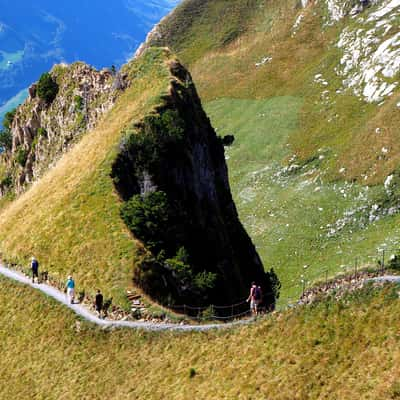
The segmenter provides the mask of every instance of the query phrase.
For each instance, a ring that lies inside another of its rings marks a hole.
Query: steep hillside
[[[275,400],[304,399],[398,399],[400,395],[399,369],[400,357],[398,332],[400,308],[396,289],[389,288],[380,293],[368,289],[339,303],[329,302],[272,316],[256,325],[228,331],[200,333],[147,333],[136,331],[98,329],[75,318],[73,314],[44,296],[1,279],[0,299],[2,306],[0,317],[1,369],[4,384],[0,385],[0,398],[71,399],[79,398],[114,399],[215,399],[271,399]]]
[[[143,68],[144,72],[130,89],[125,93],[99,126],[88,134],[61,159],[54,168],[15,201],[2,210],[0,231],[1,239],[1,249],[4,256],[16,262],[27,263],[30,255],[35,255],[40,261],[43,268],[62,280],[71,270],[82,288],[93,289],[98,286],[103,289],[118,302],[122,302],[124,297],[124,289],[129,286],[132,273],[132,254],[136,246],[120,216],[120,202],[113,188],[113,183],[109,176],[112,162],[118,153],[118,146],[123,129],[134,120],[139,120],[160,102],[159,94],[167,91],[169,80],[163,57],[143,58],[142,63],[131,65],[132,73]]]
[[[268,302],[274,302],[270,281],[273,275],[266,274],[255,248],[240,222],[230,192],[223,148],[203,110],[190,75],[165,48],[151,48],[140,57],[126,65],[115,79],[107,72],[99,73],[79,64],[68,68],[59,67],[52,73],[59,84],[59,92],[47,103],[33,94],[17,111],[12,126],[13,141],[11,151],[5,155],[14,161],[22,147],[27,153],[26,162],[19,176],[26,176],[26,168],[34,176],[37,169],[45,169],[70,138],[82,137],[54,166],[13,202],[2,209],[0,233],[1,249],[6,259],[26,264],[31,255],[35,255],[50,275],[63,280],[70,272],[74,274],[81,290],[92,291],[98,286],[119,305],[123,305],[126,291],[133,283],[155,300],[164,304],[231,304],[246,296],[251,280],[256,279],[269,295]],[[79,97],[82,82],[86,82],[85,98]],[[113,87],[119,75],[124,89]],[[85,127],[94,128],[83,136],[79,135]],[[83,101],[83,109],[76,110],[75,105]],[[47,133],[44,138],[40,133],[41,129]]]
[[[400,5],[396,0],[352,1],[341,0],[301,1],[250,0],[246,1],[206,1],[186,0],[151,33],[147,43],[170,46],[190,68],[207,112],[220,135],[233,134],[236,140],[227,152],[233,195],[246,228],[255,242],[265,265],[276,267],[284,281],[284,291],[290,297],[298,295],[302,286],[301,280],[310,281],[326,273],[332,274],[352,265],[357,256],[359,263],[371,263],[384,248],[388,253],[395,252],[400,243],[399,218],[399,165],[400,161],[399,134],[399,25]]]

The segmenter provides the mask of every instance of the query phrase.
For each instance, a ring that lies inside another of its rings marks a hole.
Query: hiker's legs
[[[75,295],[74,290],[73,288],[68,288],[67,291],[67,297],[70,304],[73,304],[74,303],[74,299]]]
[[[255,314],[256,312],[256,305],[255,300],[252,299],[250,303],[250,310],[252,314]]]

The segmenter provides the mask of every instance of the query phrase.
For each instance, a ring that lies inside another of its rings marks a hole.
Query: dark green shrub
[[[216,283],[217,275],[218,274],[214,273],[204,271],[200,273],[199,273],[195,276],[194,281],[195,288],[201,292],[205,292],[214,288]]]
[[[204,320],[211,320],[215,317],[214,308],[213,306],[208,306],[201,314],[201,318]]]
[[[2,122],[4,129],[10,130],[16,113],[16,108],[14,108],[14,109],[6,113],[3,119],[3,122]]]
[[[229,146],[233,144],[235,139],[234,135],[226,135],[221,138],[221,143],[222,141],[223,146]]]
[[[80,111],[77,113],[76,124],[77,125],[75,125],[77,129],[84,129],[86,126],[86,119],[84,114]]]
[[[37,87],[37,93],[40,99],[44,100],[47,104],[51,104],[55,98],[58,92],[59,88],[58,84],[57,83],[48,72],[42,74],[38,82]]]
[[[135,235],[139,239],[145,243],[147,247],[161,251],[164,244],[163,238],[166,231],[168,231],[168,223],[169,219],[167,195],[163,192],[154,192],[144,195],[146,196],[135,195],[121,207],[121,216],[128,227]]]
[[[273,268],[271,268],[271,269],[268,273],[267,271],[267,276],[270,282],[271,288],[272,291],[275,298],[275,299],[279,299],[280,295],[281,283],[278,277]]]
[[[273,268],[268,272],[266,273],[267,279],[269,282],[269,289],[268,293],[264,293],[264,303],[269,304],[271,308],[271,312],[275,307],[276,301],[280,296],[281,283],[278,277]]]
[[[7,175],[6,177],[1,180],[0,185],[0,186],[4,188],[12,186],[12,179],[11,175]]]
[[[388,264],[388,268],[391,269],[395,270],[400,271],[400,257],[397,255],[393,255],[390,259]],[[378,262],[381,264],[381,261]]]
[[[4,150],[10,150],[12,147],[12,136],[11,129],[12,123],[15,117],[16,111],[16,109],[13,109],[5,114],[5,115],[2,122],[3,128],[0,132],[0,147]]]
[[[155,118],[149,117],[149,121],[152,129],[156,130],[164,136],[177,141],[183,139],[183,137],[185,126],[184,121],[180,117],[178,111],[174,110],[165,110],[160,116]]]
[[[185,126],[184,122],[180,117],[177,111],[171,110],[167,110],[159,115],[152,115],[145,118],[143,125],[138,130],[130,134],[125,147],[129,149],[129,153],[134,155],[134,168],[139,174],[145,170],[154,172],[159,168],[164,156],[168,151],[170,155],[177,151],[183,142]]]
[[[38,141],[39,137],[37,136],[36,135],[32,142],[31,147],[32,152],[34,151],[38,143]]]
[[[12,147],[12,135],[11,131],[7,129],[4,129],[0,131],[0,147],[5,150],[10,150]]]
[[[192,271],[190,265],[188,264],[189,260],[189,256],[185,248],[181,247],[178,251],[175,257],[165,260],[165,263],[167,267],[172,273],[175,278],[180,282],[185,285],[190,284],[193,279]]]
[[[162,262],[149,251],[139,247],[137,252],[134,273],[134,279],[135,283],[158,300],[162,302],[167,300],[168,294],[167,285],[163,277],[165,277],[165,271],[163,267]]]
[[[15,159],[18,164],[23,167],[25,166],[27,159],[28,155],[28,151],[20,147],[16,153]]]
[[[80,111],[83,110],[84,105],[84,101],[82,97],[78,95],[77,94],[74,98],[74,103],[75,109],[76,111]]]
[[[43,137],[47,137],[47,132],[45,128],[41,127],[39,127],[37,132],[38,136]]]
[[[181,287],[186,286],[191,292],[196,292],[201,295],[205,295],[209,290],[214,289],[217,277],[217,274],[205,271],[195,274],[189,262],[189,255],[185,248],[180,247],[175,257],[165,260],[165,263],[167,267],[172,273],[177,282]]]
[[[208,300],[209,293],[215,286],[217,275],[213,273],[207,272],[196,273],[190,263],[188,252],[181,246],[174,257],[166,259],[164,251],[160,251],[156,258],[152,253],[144,251],[143,255],[137,259],[134,277],[136,283],[155,298],[165,304],[175,303],[180,304],[189,298],[192,303],[194,298],[201,304]]]

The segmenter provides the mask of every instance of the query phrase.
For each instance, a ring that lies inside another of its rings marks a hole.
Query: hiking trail
[[[93,314],[88,308],[81,304],[69,304],[66,294],[53,287],[43,283],[38,284],[32,283],[30,278],[21,273],[8,268],[0,263],[0,274],[8,278],[31,287],[42,292],[70,309],[85,320],[95,324],[104,328],[115,328],[119,327],[123,328],[140,329],[151,331],[205,331],[215,329],[223,329],[230,328],[235,326],[244,325],[254,322],[254,318],[245,319],[221,324],[209,324],[197,325],[185,324],[163,323],[144,322],[134,321],[118,321],[102,319]]]
[[[257,318],[250,318],[222,324],[207,324],[201,325],[185,324],[163,323],[144,322],[134,321],[116,321],[99,318],[84,306],[81,304],[69,304],[66,294],[53,287],[43,283],[40,284],[32,283],[30,278],[21,273],[8,268],[0,263],[0,274],[10,279],[31,287],[42,292],[70,309],[85,320],[104,328],[119,328],[142,329],[148,331],[206,331],[216,329],[224,329],[251,324],[257,321]],[[390,275],[386,275],[378,277],[365,279],[366,281],[379,282],[388,282],[400,284],[400,276]]]

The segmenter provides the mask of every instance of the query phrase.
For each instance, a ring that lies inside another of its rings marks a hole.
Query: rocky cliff
[[[54,99],[50,102],[46,101],[37,94],[38,83],[33,84],[29,89],[29,96],[22,106],[17,109],[11,126],[12,142],[12,147],[1,156],[1,161],[3,172],[0,193],[4,194],[8,191],[19,193],[30,183],[36,180],[50,167],[57,161],[84,132],[95,127],[101,116],[112,107],[118,95],[119,91],[124,85],[121,76],[106,70],[98,71],[80,61],[71,65],[56,65],[49,74],[57,85],[58,89]]]
[[[152,296],[163,302],[182,304],[233,303],[244,297],[252,280],[259,282],[267,292],[271,292],[271,284],[253,244],[241,224],[231,195],[222,141],[217,136],[204,111],[189,72],[177,61],[170,61],[169,67],[172,78],[169,93],[163,97],[163,104],[157,108],[153,114],[128,129],[121,144],[121,151],[113,166],[112,174],[117,189],[127,206],[123,215],[134,235],[144,243],[145,250],[135,268],[135,281]],[[149,231],[146,224],[152,224]]]

